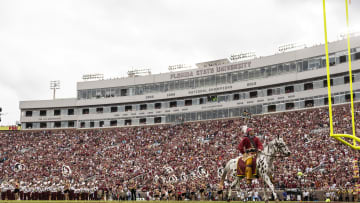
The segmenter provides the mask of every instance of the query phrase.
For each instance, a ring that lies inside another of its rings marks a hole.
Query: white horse
[[[274,158],[279,157],[289,156],[290,152],[286,144],[282,138],[278,136],[278,137],[267,144],[262,152],[258,152],[256,163],[257,173],[265,183],[264,186],[264,198],[267,203],[268,201],[268,197],[266,193],[266,184],[270,188],[275,200],[278,201],[277,193],[276,195],[275,191],[274,186],[270,179],[273,175],[273,164]],[[226,177],[229,173],[236,177],[229,188],[228,195],[228,201],[231,197],[232,187],[240,185],[240,180],[244,177],[236,176],[237,170],[237,160],[243,156],[240,156],[227,162],[221,177],[220,188],[221,190],[223,187],[224,181]]]

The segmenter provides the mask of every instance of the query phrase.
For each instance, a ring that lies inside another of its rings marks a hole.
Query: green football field
[[[50,202],[55,203],[104,203],[115,202],[113,203],[120,202],[125,202],[123,203],[130,202],[150,202],[148,203],[156,202],[179,203],[179,202],[204,203],[212,203],[216,202],[223,203],[228,203],[225,201],[82,201],[80,200],[76,201],[72,201],[54,200],[50,201],[46,200],[17,200],[19,201],[13,200],[0,200],[0,203],[4,203],[8,202],[11,203],[18,202],[37,203],[45,203]],[[297,201],[280,201],[280,203],[295,203],[299,201]],[[230,201],[232,202],[245,203],[242,201]],[[250,203],[263,203],[263,201],[255,202],[250,201],[252,202]],[[322,203],[324,202],[318,201],[315,202],[318,203]],[[308,203],[303,201],[302,201],[301,203]],[[340,203],[342,202],[338,202],[336,203]],[[273,203],[275,202],[270,201]]]

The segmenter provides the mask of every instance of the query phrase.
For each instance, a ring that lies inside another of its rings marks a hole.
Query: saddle
[[[245,176],[246,162],[247,159],[252,157],[253,158],[252,163],[252,172],[253,176],[256,176],[257,174],[256,167],[257,169],[256,164],[256,155],[253,155],[249,154],[239,158],[237,162],[237,176]]]

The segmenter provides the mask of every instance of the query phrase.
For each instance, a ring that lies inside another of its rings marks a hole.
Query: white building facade
[[[85,128],[117,127],[126,126],[148,125],[224,118],[240,116],[245,111],[255,114],[260,114],[323,106],[328,105],[325,51],[324,44],[293,51],[231,63],[227,58],[198,64],[196,69],[185,70],[167,73],[107,80],[85,81],[77,83],[77,98],[46,100],[20,101],[22,129]],[[348,65],[349,60],[346,39],[329,43],[329,51],[332,92],[332,103],[337,104],[350,102],[350,95]],[[351,38],[351,57],[352,63],[354,99],[360,102],[360,36]]]

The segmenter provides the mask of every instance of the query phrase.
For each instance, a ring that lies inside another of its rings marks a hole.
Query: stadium
[[[76,85],[76,98],[55,98],[58,81],[52,81],[51,87],[54,92],[54,98],[49,100],[24,100],[19,102],[20,116],[20,125],[0,126],[0,201],[18,200],[36,202],[64,201],[68,202],[107,201],[266,201],[321,201],[358,202],[360,189],[358,152],[329,135],[354,133],[360,138],[360,34],[355,33],[325,44],[309,45],[292,43],[280,46],[274,55],[256,56],[251,52],[196,63],[195,68],[184,65],[169,66],[167,73],[151,74],[150,69],[130,69],[127,77],[106,79],[102,74],[87,74]],[[348,75],[351,64],[352,76]],[[347,136],[344,141],[352,143]],[[328,94],[331,87],[331,100]]]

